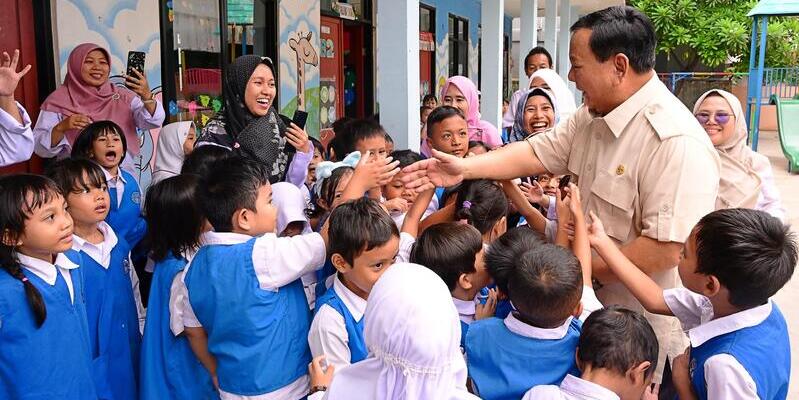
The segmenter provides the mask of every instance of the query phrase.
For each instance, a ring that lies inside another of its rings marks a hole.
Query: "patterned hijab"
[[[223,90],[225,111],[220,115],[224,120],[226,133],[230,135],[234,142],[233,150],[243,156],[257,161],[265,165],[269,171],[271,184],[284,180],[291,157],[294,152],[293,147],[286,145],[285,133],[286,127],[274,107],[274,102],[265,116],[257,117],[251,113],[244,102],[244,97],[247,83],[257,67],[262,64],[270,68],[274,75],[275,69],[271,59],[254,55],[246,55],[237,58],[227,69],[224,81]]]

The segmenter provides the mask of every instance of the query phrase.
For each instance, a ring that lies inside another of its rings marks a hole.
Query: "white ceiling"
[[[571,0],[571,5],[577,9],[580,14],[585,14],[608,7],[625,4],[625,0]],[[533,1],[531,0],[505,0],[504,5],[505,13],[513,17],[519,17],[521,12],[521,1]],[[546,0],[538,0],[539,16],[543,16],[543,12],[546,7]],[[485,1],[495,1],[493,0],[482,0]]]

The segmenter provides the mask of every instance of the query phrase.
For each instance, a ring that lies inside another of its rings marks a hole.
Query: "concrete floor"
[[[779,144],[779,140],[776,132],[761,132],[758,152],[768,157],[771,162],[777,185],[781,193],[783,206],[787,211],[787,221],[791,226],[793,231],[799,235],[799,175],[787,173],[787,162],[783,155]],[[775,296],[775,300],[787,320],[792,350],[792,366],[791,383],[787,399],[799,399],[799,269],[794,274],[793,279],[784,286]]]

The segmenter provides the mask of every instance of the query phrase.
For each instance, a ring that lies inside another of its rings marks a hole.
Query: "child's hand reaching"
[[[674,358],[672,365],[672,379],[675,388],[680,399],[693,399],[697,398],[693,391],[689,369],[690,361],[690,347],[687,347],[684,353]]]
[[[521,183],[521,188],[524,194],[526,199],[532,204],[539,204],[542,200],[544,196],[544,191],[540,184],[537,180],[533,180],[532,184],[525,182]]]
[[[384,202],[383,205],[389,213],[404,213],[408,211],[411,205],[404,199],[398,197]]]
[[[324,355],[321,355],[314,358],[308,367],[311,387],[317,387],[321,386],[327,388],[332,381],[335,370],[334,366],[327,363]]]
[[[360,159],[354,170],[353,176],[343,192],[341,197],[334,203],[333,208],[344,202],[357,199],[361,197],[368,191],[382,186],[389,183],[393,177],[400,171],[397,167],[400,161],[395,161],[390,157],[385,158],[373,157],[372,151],[367,151]]]
[[[497,288],[492,288],[488,290],[488,296],[486,300],[485,304],[477,304],[475,312],[475,320],[480,320],[492,317],[495,315],[498,295]]]
[[[606,233],[602,222],[596,214],[592,211],[588,212],[592,221],[588,228],[589,240],[592,247],[600,246],[608,243],[610,240],[609,236]],[[612,242],[609,244],[613,244]]]

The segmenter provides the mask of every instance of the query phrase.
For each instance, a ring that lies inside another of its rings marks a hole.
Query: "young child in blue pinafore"
[[[55,183],[41,176],[20,174],[0,178],[0,230],[2,234],[0,245],[0,370],[0,399],[96,399],[91,368],[91,357],[85,308],[82,268],[67,257],[72,243],[72,221],[66,210],[66,203]]]
[[[102,167],[108,182],[110,199],[110,210],[107,216],[106,221],[118,236],[124,239],[131,247],[135,247],[146,234],[146,223],[141,213],[141,207],[142,195],[138,184],[133,175],[119,167],[127,151],[127,145],[125,137],[120,127],[112,121],[104,120],[94,122],[83,129],[73,145],[71,154],[73,158],[88,158],[96,162]]]
[[[469,327],[474,321],[484,319],[494,315],[496,304],[496,289],[489,289],[486,303],[481,303],[475,299],[479,292],[492,281],[485,266],[482,238],[478,230],[470,225],[452,222],[434,225],[425,230],[416,243],[411,254],[411,262],[425,266],[435,272],[448,285],[461,322],[461,347],[463,348],[466,335]]]
[[[141,353],[140,386],[140,400],[217,399],[218,395],[208,372],[195,356],[183,331],[183,322],[174,308],[171,294],[176,280],[180,281],[189,258],[196,252],[205,222],[196,199],[198,177],[191,175],[178,175],[163,180],[148,189],[144,212],[149,226],[147,240],[151,245],[151,256],[155,263]]]
[[[395,222],[378,201],[362,197],[338,206],[331,214],[329,220],[330,229],[329,233],[330,243],[328,254],[332,264],[337,269],[332,285],[316,302],[316,311],[307,339],[314,357],[325,355],[329,364],[338,369],[365,359],[368,353],[363,336],[363,317],[369,292],[377,280],[395,261],[408,261],[418,228],[418,223],[432,196],[432,190],[419,195],[419,200],[412,205],[404,222],[402,232],[398,232]]]
[[[246,396],[263,396],[270,399],[299,399],[308,394],[307,366],[311,358],[306,338],[310,323],[310,313],[300,277],[323,264],[325,256],[325,241],[319,233],[279,238],[275,234],[277,212],[271,201],[272,191],[265,168],[256,162],[241,158],[228,158],[216,162],[198,189],[198,198],[202,212],[215,230],[202,235],[201,247],[187,268],[184,279],[189,301],[184,304],[183,321],[187,336],[198,358],[216,379],[222,398],[242,398]]]
[[[572,218],[575,228],[574,253],[560,246],[541,242],[537,233],[527,227],[515,228],[505,234],[510,240],[497,239],[489,248],[485,258],[487,268],[501,290],[505,290],[515,308],[505,319],[491,318],[471,323],[465,342],[467,365],[476,393],[486,400],[519,399],[532,386],[559,384],[567,374],[578,375],[578,371],[574,356],[581,329],[581,323],[591,312],[602,308],[591,287],[583,285],[591,282],[591,256],[580,198],[575,186],[571,184],[571,194],[567,199],[563,219]],[[563,224],[559,235],[568,235]]]
[[[617,306],[612,306],[592,313],[583,324],[576,355],[576,363],[581,372],[581,376],[567,375],[560,385],[543,385],[535,386],[526,393],[522,400],[563,400],[586,399],[623,400],[641,400],[646,389],[650,387],[657,363],[659,350],[657,338],[650,324],[640,313]]]
[[[48,174],[64,192],[74,224],[72,249],[78,252],[85,280],[86,306],[93,360],[93,373],[98,397],[114,399],[138,399],[137,391],[140,341],[139,319],[131,277],[133,273],[129,259],[130,247],[124,239],[117,236],[112,228],[104,221],[109,209],[109,197],[105,177],[101,168],[93,162],[85,159],[67,159],[54,164]]]
[[[619,279],[650,313],[676,316],[688,334],[691,346],[673,361],[672,373],[674,384],[681,399],[786,399],[791,367],[790,345],[786,322],[778,307],[770,298],[791,279],[797,260],[796,236],[777,219],[764,212],[748,209],[724,209],[708,214],[699,221],[686,242],[678,269],[684,288],[663,290],[624,256],[605,233],[600,221],[595,216],[591,231],[591,243]]]

